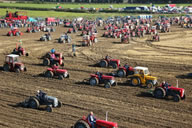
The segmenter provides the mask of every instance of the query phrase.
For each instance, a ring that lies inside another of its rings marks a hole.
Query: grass
[[[59,4],[59,6],[62,6],[64,8],[77,8],[82,7],[82,6],[87,8],[91,7],[100,8],[109,8],[110,5],[113,5],[114,8],[122,8],[128,6],[141,6],[145,5],[146,6],[150,6],[150,4],[77,4],[79,3],[72,4],[66,3],[64,4]],[[28,3],[0,3],[0,6],[13,7],[29,7],[44,8],[52,8],[57,6],[58,5],[54,3],[44,4],[34,4],[30,3],[32,4]],[[165,4],[158,4],[158,6],[165,6]]]

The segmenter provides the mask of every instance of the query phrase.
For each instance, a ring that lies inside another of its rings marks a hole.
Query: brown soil
[[[29,34],[24,32],[26,29],[21,29],[25,34],[20,37],[9,37],[5,36],[9,29],[0,29],[0,55],[0,65],[3,65],[5,55],[11,52],[17,42],[22,39],[24,48],[30,53],[30,57],[20,57],[29,71],[19,74],[8,72],[0,71],[0,127],[5,128],[9,127],[13,128],[69,128],[80,118],[84,115],[88,115],[89,111],[93,111],[98,118],[105,119],[105,112],[109,110],[109,116],[107,120],[117,122],[120,128],[172,128],[170,127],[179,128],[192,128],[192,94],[191,79],[185,76],[191,72],[192,64],[192,41],[192,31],[188,29],[184,29],[174,26],[171,31],[173,32],[160,34],[161,41],[151,43],[145,40],[150,39],[150,35],[139,39],[137,38],[133,39],[130,44],[121,44],[119,39],[105,38],[100,36],[105,32],[100,27],[98,38],[99,42],[93,46],[89,47],[77,47],[77,57],[71,57],[71,44],[59,44],[56,39],[58,39],[62,32],[66,31],[66,28],[62,27],[57,27],[55,33],[52,33],[53,40],[49,42],[40,42],[39,39],[43,32]],[[84,79],[89,78],[90,74],[98,70],[107,73],[114,71],[114,70],[110,68],[106,69],[93,66],[107,54],[108,54],[114,58],[120,59],[122,65],[127,62],[130,66],[144,66],[148,67],[153,76],[157,76],[159,82],[166,80],[171,84],[175,85],[178,78],[179,82],[179,87],[185,88],[187,96],[186,100],[176,103],[171,100],[156,99],[143,93],[148,90],[137,87],[133,87],[126,83],[126,78],[116,78],[120,86],[118,86],[107,89],[101,86],[92,87],[82,83]],[[65,59],[65,68],[69,71],[71,78],[62,80],[44,78],[41,74],[45,71],[47,67],[41,66],[42,61],[41,57],[53,47],[59,52],[63,52]],[[58,99],[64,103],[61,109],[54,108],[52,113],[19,107],[15,105],[29,96],[34,95],[37,89],[45,90],[48,94],[60,98]],[[83,39],[77,34],[72,34],[73,42],[77,44]]]

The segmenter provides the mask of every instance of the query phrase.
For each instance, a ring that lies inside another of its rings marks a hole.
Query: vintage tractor
[[[102,73],[100,76],[96,74],[91,74],[91,76],[89,80],[89,84],[92,86],[99,85],[100,84],[104,84],[105,89],[106,88],[110,88],[112,86],[116,86],[117,84],[117,83],[114,78],[113,76],[102,75]]]
[[[153,42],[156,41],[160,41],[160,38],[158,34],[156,34],[152,36],[152,40]]]
[[[134,68],[134,74],[129,76],[128,76],[131,80],[131,85],[135,86],[139,86],[143,87],[152,88],[153,86],[157,86],[158,85],[157,78],[152,76],[151,75],[147,67],[138,67],[140,66]]]
[[[15,28],[11,30],[7,33],[7,36],[19,36],[24,34],[17,29],[19,28]]]
[[[17,47],[16,47],[11,54],[15,54],[21,56],[21,55],[28,56],[30,54],[26,53],[25,49],[21,46]]]
[[[151,94],[156,98],[160,99],[164,98],[168,98],[170,95],[175,102],[180,102],[178,101],[182,100],[186,98],[185,92],[185,89],[172,86],[173,85],[169,85],[167,89],[166,89],[165,85],[164,87],[162,83],[161,85],[156,87],[155,89],[151,91]]]
[[[28,33],[35,33],[40,31],[40,28],[36,26],[37,27],[28,27],[26,31]]]
[[[71,43],[71,37],[68,35],[60,35],[62,36],[58,39],[58,43]]]
[[[100,67],[110,67],[111,66],[115,69],[119,67],[120,65],[120,60],[118,59],[102,59],[99,63]]]
[[[57,66],[52,66],[52,68],[48,68],[46,72],[44,73],[45,77],[52,78],[56,76],[59,78],[57,79],[63,80],[65,78],[69,78],[69,72],[68,74],[67,70],[63,69],[59,69],[59,67]]]
[[[40,39],[40,41],[50,41],[51,40],[51,36],[48,34],[43,35]]]
[[[126,65],[128,66],[119,67],[119,69],[117,71],[117,76],[119,77],[123,77],[127,76],[135,74],[134,73],[133,67]]]
[[[64,61],[63,63],[64,56],[63,58],[62,53],[54,53],[54,58],[51,57],[51,54],[46,54],[46,55],[43,61],[43,65],[46,66],[51,66],[55,65],[58,66],[59,65],[64,66]]]
[[[118,124],[116,123],[107,121],[107,120],[108,119],[104,120],[97,119],[95,123],[95,128],[118,128]],[[82,118],[78,120],[72,128],[91,128],[91,124],[89,123],[87,118],[84,116]]]
[[[121,43],[130,43],[130,36],[128,35],[123,35],[121,38]]]
[[[68,33],[73,33],[73,28],[69,28],[67,32]]]
[[[56,97],[46,95],[42,98],[41,98],[38,96],[31,96],[25,100],[25,101],[18,104],[20,106],[27,108],[37,109],[42,110],[47,110],[45,111],[50,112],[54,111],[52,110],[53,106],[55,108],[59,108],[63,105],[62,104]]]
[[[44,27],[43,30],[45,32],[55,32],[55,28],[51,27]]]
[[[25,68],[24,64],[19,61],[19,55],[11,54],[9,56],[8,54],[5,58],[5,62],[3,66],[3,70],[6,71],[13,71],[17,73],[20,73],[22,71],[26,71],[26,66]]]

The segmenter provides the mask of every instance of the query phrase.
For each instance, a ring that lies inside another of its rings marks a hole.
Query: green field
[[[40,4],[24,3],[0,3],[0,6],[13,7],[29,7],[44,8],[52,8],[57,6],[58,5],[63,7],[64,8],[78,8],[83,6],[84,7],[88,7],[103,8],[109,8],[110,5],[113,5],[114,8],[120,8],[128,6],[152,6],[149,4],[77,4],[79,3],[72,4],[66,3],[58,4],[54,3],[44,4]],[[176,4],[179,6],[188,6],[192,4],[190,4]],[[164,6],[167,4],[156,4],[156,6]]]

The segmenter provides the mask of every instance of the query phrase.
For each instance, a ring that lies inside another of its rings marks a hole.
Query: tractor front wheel
[[[64,78],[65,77],[61,74],[59,74],[58,78],[59,80],[63,80]]]
[[[16,73],[20,73],[20,68],[16,68],[15,71]]]
[[[107,67],[108,65],[108,64],[106,60],[101,60],[100,63],[100,67]]]
[[[48,106],[46,106],[45,110],[48,112],[52,112],[52,108],[49,104]]]
[[[174,102],[178,102],[182,99],[181,98],[177,93],[176,96],[175,94],[173,98]]]
[[[107,83],[103,86],[106,88],[110,88],[111,86],[110,82],[105,82]]]
[[[114,69],[118,68],[117,67],[117,64],[116,63],[112,63],[113,70]]]
[[[80,120],[76,122],[74,126],[74,128],[90,128],[89,124],[86,122],[82,120]]]
[[[150,82],[148,83],[147,84],[147,88],[152,88],[153,86],[154,85]]]

